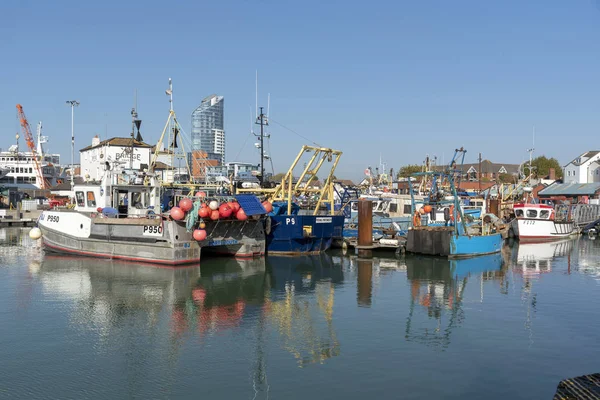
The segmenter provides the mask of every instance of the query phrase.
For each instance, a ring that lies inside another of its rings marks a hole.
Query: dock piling
[[[360,200],[358,203],[358,238],[357,242],[358,244],[357,248],[359,257],[372,257],[373,237],[372,206],[372,200]]]

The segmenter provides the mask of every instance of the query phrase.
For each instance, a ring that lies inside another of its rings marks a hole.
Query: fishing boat
[[[74,186],[74,195],[76,202],[74,209],[43,211],[38,221],[44,249],[51,252],[170,265],[179,265],[199,262],[202,248],[211,248],[219,253],[240,257],[250,257],[262,255],[265,251],[263,224],[264,209],[255,196],[240,196],[239,202],[249,218],[245,221],[233,219],[205,222],[204,237],[200,240],[194,234],[198,227],[198,219],[191,217],[196,208],[191,209],[186,220],[176,216],[173,210],[161,213],[161,187],[156,175],[143,172],[129,173],[108,167],[101,184],[83,184]]]
[[[567,238],[570,236],[578,234],[578,228],[570,213],[570,206],[566,205],[557,205],[556,208],[546,204],[526,203],[516,204],[513,206],[515,217],[511,223],[509,234],[515,237],[520,241],[527,242],[553,241]]]
[[[424,207],[418,208],[413,200],[413,226],[408,230],[406,250],[413,253],[443,256],[450,258],[462,258],[496,253],[502,250],[504,227],[494,215],[486,214],[479,222],[467,223],[456,189],[459,184],[466,150],[461,148],[456,150],[449,167],[442,171],[431,171],[412,174],[416,178],[427,176],[431,179],[431,188]],[[421,225],[422,215],[429,214],[438,210],[443,210],[443,224],[427,225]],[[410,187],[411,193],[414,193],[411,182]],[[460,167],[457,165],[460,157]]]
[[[268,213],[265,225],[267,253],[277,255],[317,254],[330,248],[334,240],[342,238],[345,217],[341,211],[335,209],[334,182],[334,171],[343,152],[327,148],[304,145],[288,171],[283,177],[280,183],[262,182],[261,189],[251,188],[246,189],[237,188],[235,193],[252,193],[259,194],[265,198]],[[330,164],[330,169],[322,185],[317,185],[317,175],[324,164]],[[294,171],[306,154],[311,154],[297,179],[294,175]],[[263,161],[261,157],[261,172]],[[276,187],[266,187],[272,184]]]

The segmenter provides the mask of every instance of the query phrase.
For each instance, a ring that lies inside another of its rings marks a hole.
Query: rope
[[[193,204],[193,208],[188,213],[186,217],[186,226],[187,232],[192,232],[192,231],[195,227],[198,220],[198,212],[200,208],[201,204],[201,202],[196,200]]]
[[[271,118],[269,121],[272,122],[293,133],[305,140],[319,147],[323,147],[321,145],[313,141],[297,132],[287,127],[276,121]]]

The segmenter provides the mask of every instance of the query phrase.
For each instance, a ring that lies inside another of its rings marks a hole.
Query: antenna
[[[172,114],[173,110],[173,95],[172,84],[172,80],[173,79],[169,78],[169,87],[165,92],[169,97],[170,107],[170,111]]]
[[[256,69],[255,86],[255,118],[258,118],[258,104],[257,106],[258,100],[258,72]]]
[[[268,93],[267,109],[267,118],[269,117],[270,105],[270,93]]]

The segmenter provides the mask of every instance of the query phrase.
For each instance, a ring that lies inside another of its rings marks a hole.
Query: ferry
[[[44,153],[43,143],[47,143],[48,139],[46,136],[42,136],[42,125],[40,121],[37,130],[37,154],[35,154],[30,151],[19,151],[19,144],[13,144],[5,151],[0,150],[0,186],[13,188],[37,190],[43,187],[52,187],[61,183],[66,180],[66,169],[60,165],[60,154],[48,154]],[[37,173],[34,158],[36,155],[41,168],[43,183]]]
[[[577,225],[571,217],[568,205],[559,205],[555,208],[549,205],[544,204],[526,203],[520,203],[513,206],[515,217],[511,223],[509,231],[509,236],[513,236],[522,242],[535,242],[560,240],[579,233]]]

